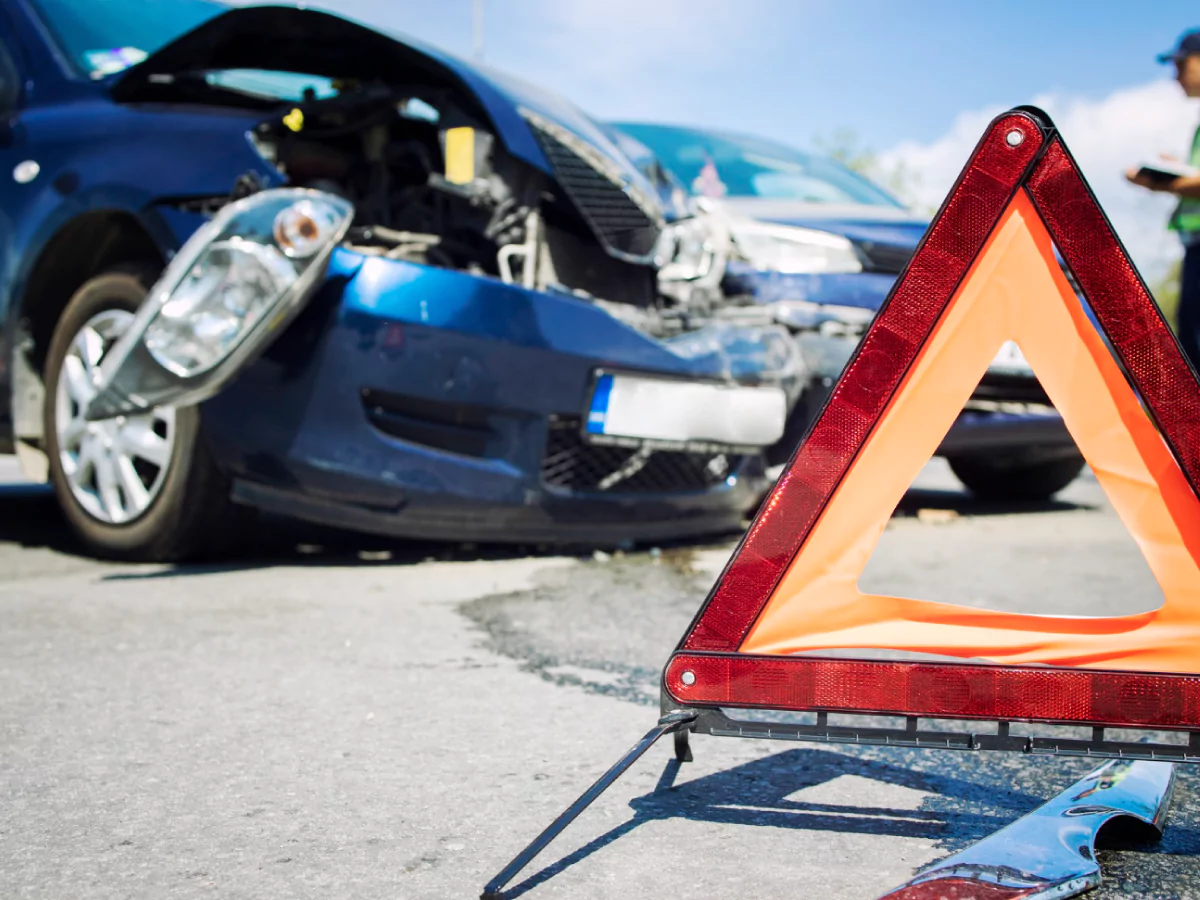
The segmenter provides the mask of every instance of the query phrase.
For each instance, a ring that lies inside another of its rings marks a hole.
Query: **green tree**
[[[814,138],[813,143],[817,150],[864,176],[871,177],[878,165],[877,156],[873,150],[861,144],[860,138],[852,128],[840,127],[827,137],[819,135]]]

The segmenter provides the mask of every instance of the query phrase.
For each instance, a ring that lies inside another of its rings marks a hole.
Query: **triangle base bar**
[[[858,712],[888,715],[1019,721],[1141,729],[1196,731],[1200,716],[1200,677],[1193,676],[1033,666],[1025,667],[953,663],[738,654],[682,654],[673,656],[664,674],[664,700],[672,707],[697,705],[794,711]]]
[[[903,717],[903,725],[892,725],[896,718],[853,712],[854,724],[831,724],[829,712],[818,712],[810,715],[811,723],[735,718],[731,709],[672,709],[675,713],[696,715],[688,728],[693,733],[714,736],[837,744],[901,747],[917,749],[974,751],[1003,751],[1045,756],[1150,760],[1200,764],[1200,732],[1180,736],[1182,743],[1115,741],[1106,738],[1106,729],[1099,727],[1090,728],[1090,737],[1055,737],[1026,734],[1022,725],[1004,721],[984,722],[937,719],[937,729],[921,729],[921,717]],[[869,719],[873,724],[858,724]]]

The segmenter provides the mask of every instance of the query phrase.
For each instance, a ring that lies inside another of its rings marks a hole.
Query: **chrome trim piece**
[[[1101,884],[1101,869],[1095,858],[1095,838],[1102,827],[1117,818],[1128,817],[1149,826],[1161,836],[1175,783],[1174,764],[1161,762],[1113,760],[1098,768],[1047,803],[998,832],[939,863],[884,896],[880,900],[932,900],[943,897],[1010,897],[1025,900],[1074,897]]]

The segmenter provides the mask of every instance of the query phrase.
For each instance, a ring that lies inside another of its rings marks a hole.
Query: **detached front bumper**
[[[637,448],[589,445],[582,436],[582,420],[596,369],[715,381],[755,374],[724,351],[684,353],[619,323],[603,310],[571,297],[537,292],[486,278],[338,250],[332,258],[325,283],[290,328],[225,390],[202,406],[205,434],[219,462],[235,479],[235,498],[257,507],[338,526],[405,537],[559,543],[616,543],[711,534],[736,530],[767,484],[761,454],[661,450],[636,458]]]

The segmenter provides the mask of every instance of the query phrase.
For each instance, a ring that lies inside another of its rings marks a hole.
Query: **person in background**
[[[1185,247],[1185,254],[1181,274],[1178,331],[1179,340],[1194,369],[1200,372],[1200,173],[1185,175],[1165,183],[1155,183],[1131,169],[1125,175],[1130,181],[1150,190],[1168,192],[1179,197],[1180,201],[1169,222],[1169,228],[1178,232]],[[1184,33],[1175,49],[1159,56],[1159,62],[1173,62],[1176,68],[1176,79],[1189,98],[1200,98],[1200,28]],[[1190,166],[1200,169],[1200,126],[1193,140],[1189,161]]]

